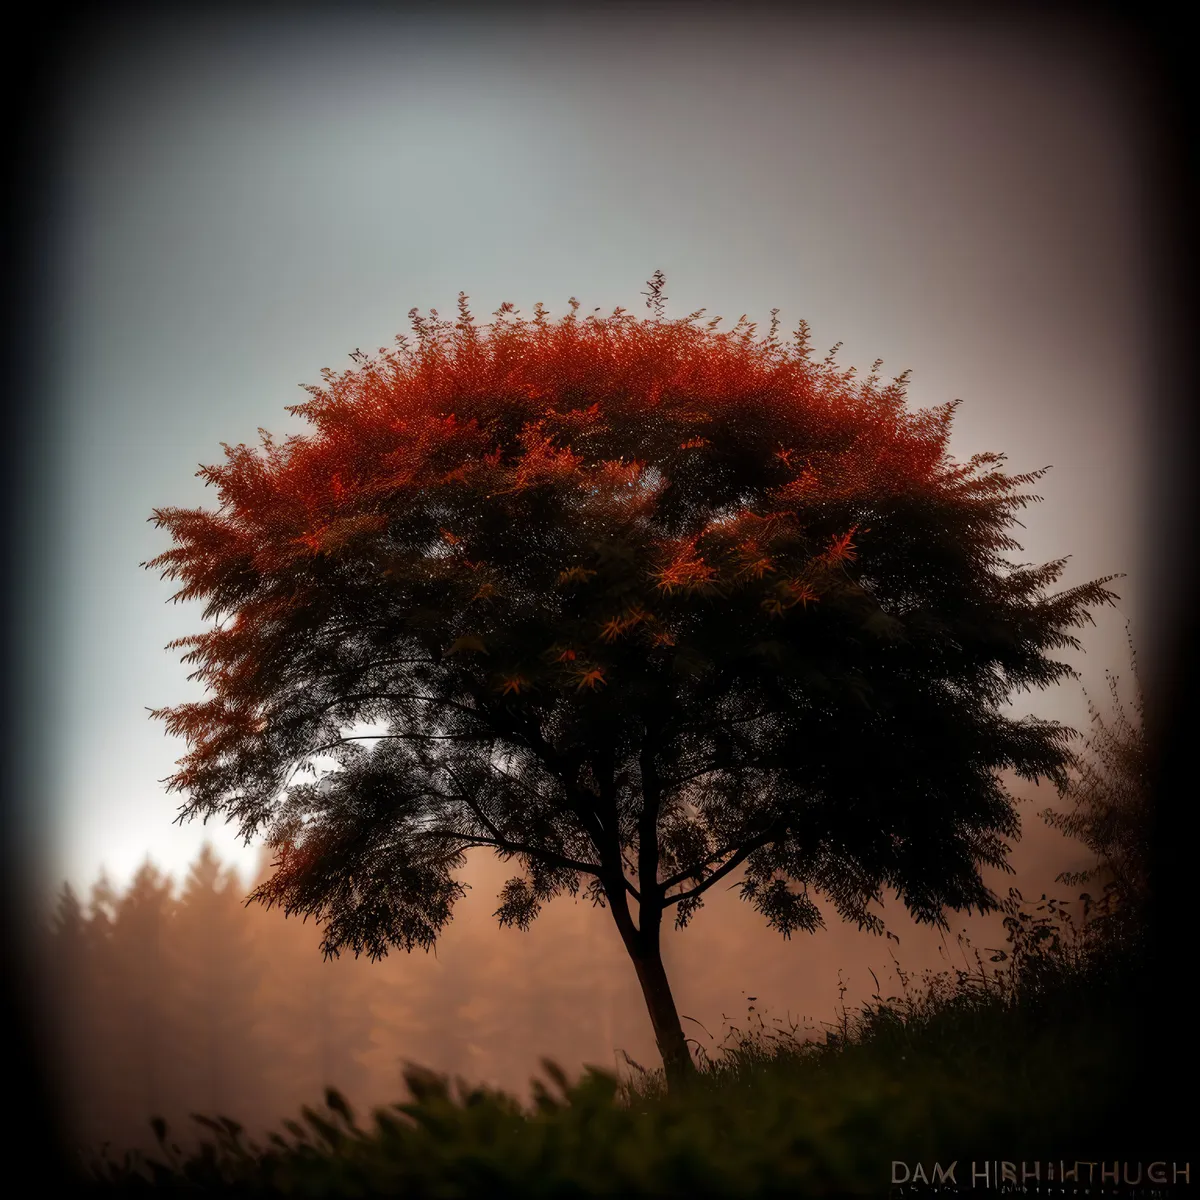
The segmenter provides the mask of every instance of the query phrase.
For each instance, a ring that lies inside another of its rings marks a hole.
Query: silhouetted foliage
[[[1144,723],[1144,707],[1133,643],[1129,643],[1134,695],[1128,711],[1118,692],[1119,677],[1108,671],[1106,675],[1113,709],[1108,721],[1089,697],[1092,731],[1076,760],[1065,795],[1071,806],[1068,811],[1046,809],[1042,815],[1050,826],[1079,841],[1095,856],[1095,865],[1088,870],[1061,874],[1058,880],[1073,886],[1100,884],[1104,891],[1102,915],[1114,932],[1134,933],[1146,918],[1150,890],[1154,827],[1152,782],[1153,761]]]
[[[1106,579],[1047,595],[1065,563],[1013,564],[1010,528],[1040,472],[1009,476],[995,453],[955,464],[946,451],[954,404],[910,414],[903,375],[887,385],[812,359],[804,322],[790,345],[742,320],[730,332],[664,317],[661,273],[648,290],[653,319],[569,315],[553,323],[540,303],[526,321],[508,303],[480,330],[461,295],[457,322],[411,314],[416,338],[309,389],[311,400],[292,409],[314,425],[313,435],[226,448],[226,463],[200,471],[221,493],[219,510],[156,509],[174,545],[147,565],[184,582],[175,599],[202,599],[213,629],[179,641],[210,698],[155,713],[191,746],[169,786],[188,795],[180,818],[224,814],[249,839],[265,831],[278,859],[256,898],[323,921],[327,954],[432,947],[463,891],[454,874],[469,847],[488,847],[522,869],[502,890],[499,921],[526,929],[546,901],[566,891],[609,907],[636,970],[668,1072],[682,1080],[693,1068],[661,959],[662,917],[686,924],[712,885],[741,869],[740,892],[783,936],[821,923],[814,895],[825,894],[844,918],[878,930],[870,905],[894,888],[918,919],[944,923],[943,911],[995,908],[979,869],[1003,866],[1019,821],[997,771],[1065,783],[1070,731],[1053,722],[1006,717],[1000,707],[1016,687],[1040,688],[1073,675],[1049,653],[1079,644],[1069,631],[1111,598]],[[315,784],[294,782],[324,754],[340,768]],[[369,752],[355,730],[362,721],[387,727]]]
[[[113,1077],[123,1106],[145,1114],[159,1115],[174,1111],[175,1063],[177,1048],[177,1024],[178,976],[174,969],[170,924],[175,914],[174,882],[147,861],[136,873],[129,889],[119,898],[105,948],[110,989],[120,988],[121,1001],[129,1016],[115,1030],[120,1040],[114,1048],[119,1070]]]

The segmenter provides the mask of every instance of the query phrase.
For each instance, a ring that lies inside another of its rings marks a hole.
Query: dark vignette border
[[[50,1164],[39,1184],[50,1195],[67,1187],[56,1097],[27,940],[27,896],[37,863],[32,804],[40,760],[53,753],[46,688],[30,643],[42,605],[29,582],[44,552],[30,517],[46,497],[52,431],[45,419],[50,401],[46,366],[54,349],[54,299],[43,271],[54,243],[57,175],[64,117],[70,112],[72,71],[102,40],[148,16],[251,15],[289,24],[323,8],[314,4],[221,4],[194,0],[168,9],[131,3],[29,7],[24,31],[9,38],[3,77],[8,90],[6,269],[9,308],[3,327],[9,339],[5,420],[0,440],[4,564],[0,580],[0,754],[2,931],[3,1029],[8,1050],[5,1089],[17,1108],[7,1125],[11,1145],[24,1158]],[[1151,615],[1161,662],[1169,664],[1158,692],[1147,697],[1151,731],[1157,738],[1156,914],[1153,929],[1154,959],[1147,973],[1148,1004],[1182,982],[1177,964],[1191,917],[1183,884],[1186,798],[1194,735],[1183,714],[1196,669],[1196,630],[1189,603],[1196,592],[1194,444],[1196,424],[1189,341],[1194,329],[1196,180],[1192,90],[1188,85],[1190,45],[1167,5],[886,3],[802,4],[777,1],[773,15],[912,24],[924,21],[1025,31],[1035,40],[1051,21],[1059,35],[1099,36],[1111,63],[1135,89],[1153,176],[1156,313],[1157,479],[1145,536],[1156,574],[1157,611]],[[1173,1028],[1169,1061],[1153,1041],[1162,1022],[1146,1012],[1145,1089],[1161,1097],[1194,1068],[1194,1032]],[[499,3],[479,8],[510,21],[562,9],[559,5]],[[619,10],[649,17],[664,5],[595,2],[582,13],[591,18]],[[462,3],[448,10],[408,3],[405,8],[451,21],[475,14]],[[711,2],[685,5],[700,20],[724,15],[727,5]],[[1177,1131],[1155,1130],[1168,1144],[1184,1146],[1182,1110]],[[766,4],[733,5],[743,21]]]

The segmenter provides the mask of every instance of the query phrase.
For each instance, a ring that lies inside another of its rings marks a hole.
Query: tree
[[[67,1083],[60,1092],[68,1112],[71,1134],[77,1138],[90,1135],[83,1098],[94,1093],[98,1078],[97,1047],[103,1043],[97,1035],[102,1028],[96,1014],[97,950],[95,938],[83,906],[69,884],[64,883],[59,891],[48,931],[49,969],[44,983],[53,1024],[56,1055],[54,1077]]]
[[[63,997],[74,1015],[68,1018],[78,1023],[91,1043],[84,1058],[72,1060],[71,1066],[82,1110],[78,1126],[80,1144],[98,1147],[106,1141],[116,1143],[126,1134],[145,1129],[143,1113],[132,1127],[129,1120],[131,1082],[127,1062],[121,1055],[127,1040],[126,990],[123,975],[125,956],[117,951],[117,918],[123,900],[103,867],[91,887],[85,915],[89,955],[88,979],[69,1000]]]
[[[262,1038],[256,1024],[256,1001],[263,971],[262,955],[241,902],[243,892],[235,869],[223,867],[210,843],[204,844],[183,885],[172,925],[178,1008],[178,1041],[175,1057],[175,1076],[192,1109],[212,1116],[218,1114],[243,1119],[260,1108],[260,1083],[267,1063]]]
[[[785,936],[821,923],[812,893],[827,894],[842,917],[878,930],[870,905],[894,888],[918,919],[945,924],[943,910],[995,907],[979,869],[1002,866],[1020,822],[996,771],[1064,783],[1071,731],[1051,721],[1005,717],[999,707],[1015,687],[1044,687],[1074,673],[1048,656],[1112,596],[1104,579],[1049,595],[1065,564],[1012,564],[1009,529],[1039,473],[1007,476],[997,453],[954,463],[946,447],[956,402],[914,414],[906,410],[906,373],[886,386],[825,361],[813,362],[803,321],[791,345],[741,319],[732,331],[663,316],[663,275],[655,274],[644,321],[624,312],[551,322],[540,302],[527,321],[508,302],[480,329],[460,293],[457,322],[410,313],[416,337],[339,376],[328,369],[295,411],[315,426],[313,434],[225,448],[226,461],[198,472],[222,497],[218,511],[158,508],[151,519],[174,535],[172,547],[146,564],[184,582],[175,600],[203,599],[212,628],[177,642],[210,698],[154,712],[191,747],[168,786],[187,795],[179,820],[224,813],[248,841],[262,830],[277,853],[275,874],[253,896],[324,921],[326,954],[431,947],[463,891],[453,875],[470,847],[488,847],[521,868],[502,890],[498,920],[526,929],[548,899],[580,890],[611,913],[634,966],[671,1083],[694,1070],[660,954],[663,917],[685,926],[712,887],[741,869],[740,894]],[[340,767],[317,783],[294,783],[323,754]],[[368,752],[361,722],[387,728]]]
[[[127,1129],[145,1131],[151,1117],[177,1113],[178,1093],[174,1067],[176,1055],[178,981],[171,951],[172,921],[176,905],[174,880],[161,872],[147,859],[135,874],[127,890],[116,901],[110,930],[105,941],[106,997],[113,1006],[113,1043],[109,1046],[113,1088],[108,1099],[127,1124]]]
[[[1093,729],[1075,763],[1066,792],[1070,810],[1045,809],[1043,819],[1052,827],[1081,842],[1096,857],[1093,867],[1083,871],[1062,873],[1057,879],[1074,886],[1101,883],[1110,902],[1108,927],[1128,934],[1146,919],[1150,892],[1153,838],[1152,755],[1144,724],[1144,703],[1137,671],[1136,653],[1130,640],[1130,657],[1134,688],[1130,714],[1119,695],[1117,675],[1106,672],[1113,710],[1108,721],[1089,697],[1088,703]]]

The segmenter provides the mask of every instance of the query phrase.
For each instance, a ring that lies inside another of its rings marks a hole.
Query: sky
[[[55,163],[54,251],[49,273],[52,390],[44,434],[52,462],[31,592],[43,598],[26,627],[48,675],[35,826],[45,882],[87,892],[102,868],[122,887],[146,858],[181,878],[205,839],[247,871],[259,858],[228,826],[172,823],[181,800],[161,784],[185,749],[147,711],[203,696],[167,641],[202,629],[199,604],[171,605],[175,585],[140,567],[169,543],[148,521],[153,507],[215,504],[195,472],[232,444],[305,429],[284,407],[305,399],[299,387],[406,332],[409,308],[451,312],[461,289],[480,320],[508,299],[527,313],[539,299],[558,317],[576,295],[584,309],[638,308],[650,273],[664,270],[669,317],[706,307],[709,315],[810,323],[819,350],[842,342],[841,364],[911,372],[914,408],[961,399],[951,446],[956,456],[1002,450],[1014,472],[1052,465],[1018,534],[1029,562],[1072,556],[1060,587],[1121,572],[1119,605],[1084,633],[1083,682],[1103,701],[1105,669],[1128,675],[1126,621],[1143,651],[1149,369],[1147,212],[1134,106],[1110,53],[1077,30],[832,23],[759,15],[753,20],[680,7],[497,21],[358,14],[270,20],[231,16],[116,24],[79,55]],[[1078,684],[1013,700],[1018,710],[1087,725]]]

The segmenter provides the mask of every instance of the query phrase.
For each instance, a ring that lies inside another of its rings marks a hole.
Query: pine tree
[[[103,1024],[97,1009],[99,964],[94,934],[83,906],[69,884],[61,887],[49,928],[46,986],[57,1051],[54,1076],[61,1081],[61,1089],[69,1130],[80,1143],[96,1142],[99,1131],[90,1111],[89,1099],[94,1097],[102,1076]]]
[[[245,1123],[248,1116],[263,1111],[262,1079],[267,1066],[257,1002],[264,966],[251,922],[244,906],[244,891],[235,870],[223,868],[211,846],[206,843],[184,882],[172,927],[172,951],[178,978],[178,1016],[176,1068],[182,1093],[188,1098],[189,1107],[208,1116],[226,1115]]]
[[[177,1129],[185,1116],[176,1085],[177,985],[171,946],[171,923],[175,906],[173,881],[148,861],[136,873],[128,890],[117,899],[104,945],[104,990],[114,1031],[108,1065],[116,1122],[116,1140],[132,1147],[146,1144],[150,1118],[161,1116]]]

